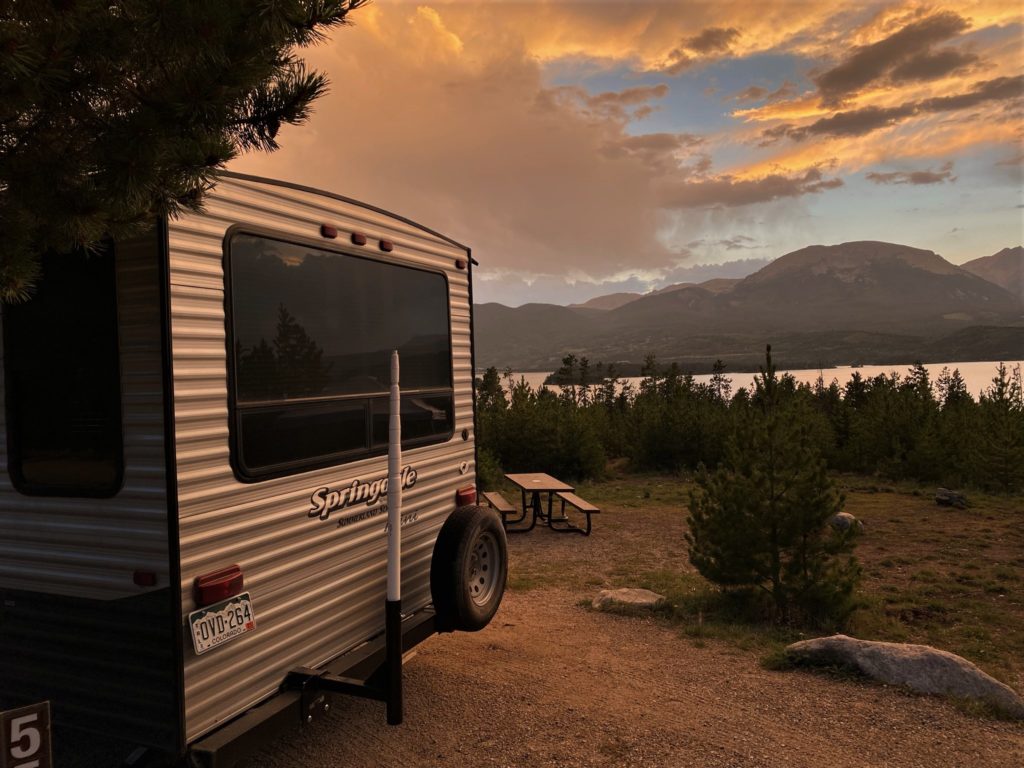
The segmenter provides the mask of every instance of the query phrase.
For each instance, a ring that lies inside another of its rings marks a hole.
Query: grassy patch
[[[962,655],[1018,691],[1024,691],[1024,496],[971,495],[972,508],[961,510],[938,507],[933,500],[934,489],[907,483],[881,486],[869,479],[844,476],[838,480],[847,487],[847,510],[866,524],[857,553],[864,571],[857,607],[843,631],[865,639],[928,644]],[[510,536],[510,587],[517,592],[550,586],[571,589],[587,604],[601,588],[643,587],[667,596],[667,607],[656,614],[658,620],[678,630],[680,637],[695,647],[718,642],[772,658],[787,643],[802,637],[797,631],[748,620],[750,606],[707,583],[689,564],[684,539],[690,483],[685,477],[665,475],[624,475],[605,482],[582,484],[576,492],[601,507],[591,538],[555,534],[540,527],[529,534]],[[518,502],[517,492],[505,496]]]

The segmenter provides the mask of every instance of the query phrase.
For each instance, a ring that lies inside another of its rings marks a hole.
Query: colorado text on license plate
[[[212,605],[193,611],[188,617],[191,626],[194,648],[197,655],[204,653],[219,645],[255,629],[255,618],[250,594],[246,592]]]

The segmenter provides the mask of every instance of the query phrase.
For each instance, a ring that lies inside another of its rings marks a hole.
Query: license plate
[[[250,594],[246,592],[192,612],[187,616],[191,627],[194,649],[198,656],[216,647],[256,628],[254,613]]]

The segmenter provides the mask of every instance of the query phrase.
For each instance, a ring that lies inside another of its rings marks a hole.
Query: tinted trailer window
[[[42,273],[34,294],[26,302],[4,306],[4,362],[10,474],[20,492],[39,495],[84,496],[112,496],[120,489],[123,473],[123,446],[116,287],[113,247],[108,245],[90,253],[47,254],[41,259]]]
[[[259,479],[363,458],[386,451],[390,351],[396,349],[401,353],[403,442],[408,447],[446,441],[453,433],[453,394],[448,291],[444,274],[240,231],[229,237],[227,255],[232,417],[232,456],[236,471],[245,479]]]

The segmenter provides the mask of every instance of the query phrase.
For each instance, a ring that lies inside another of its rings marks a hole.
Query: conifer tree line
[[[4,234],[4,249],[0,257],[0,302],[26,300],[39,276],[39,255],[50,250],[82,257],[107,237],[123,237],[165,215],[199,208],[218,168],[243,151],[274,151],[281,125],[302,123],[309,117],[312,103],[328,89],[324,74],[307,69],[295,50],[317,42],[369,0],[5,0],[0,3],[0,229]]]
[[[721,363],[708,383],[699,383],[674,364],[664,367],[649,357],[638,387],[618,381],[613,370],[599,379],[589,361],[570,355],[563,360],[558,391],[534,388],[491,367],[477,382],[479,473],[485,487],[498,481],[502,471],[543,471],[568,479],[600,478],[610,459],[627,459],[630,468],[642,471],[695,471],[702,465],[713,471],[724,461],[730,441],[749,446],[753,439],[750,426],[759,391],[735,390]],[[920,363],[905,372],[866,378],[855,372],[847,383],[800,384],[788,373],[778,377],[776,396],[805,439],[811,442],[829,470],[1008,493],[1024,491],[1024,400],[1020,367],[1009,368],[1001,362],[995,370],[992,382],[977,400],[971,396],[958,370],[944,369],[934,381]]]

